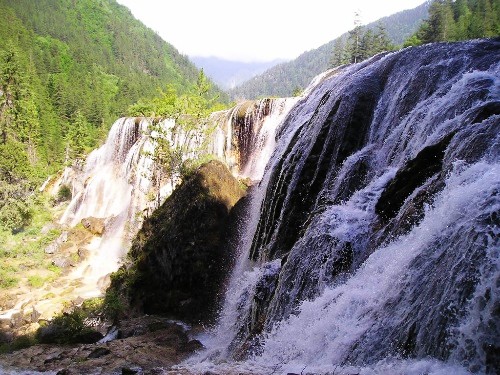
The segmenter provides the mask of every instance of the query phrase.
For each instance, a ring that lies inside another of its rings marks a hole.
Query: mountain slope
[[[117,117],[125,114],[128,106],[141,98],[153,97],[158,94],[158,90],[171,83],[181,94],[195,84],[199,71],[188,59],[133,17],[130,11],[113,0],[0,0],[0,87],[2,108],[0,116],[3,137],[1,143],[16,142],[30,155],[31,165],[36,165],[36,170],[55,170],[64,162],[80,155],[93,148]],[[9,95],[18,99],[13,102],[8,99]],[[30,107],[30,113],[22,115]],[[32,142],[29,150],[27,142]]]
[[[289,62],[280,64],[268,70],[261,75],[253,78],[230,91],[230,95],[234,98],[245,98],[249,99],[266,96],[279,96],[284,97],[293,95],[295,90],[305,88],[314,77],[329,68],[333,48],[336,40],[347,37],[347,32],[336,39],[313,50],[304,53],[296,59]],[[380,21],[385,27],[388,35],[394,44],[400,44],[417,29],[422,20],[426,18],[429,5],[427,2],[413,9],[402,11],[367,25],[368,28],[375,28]]]

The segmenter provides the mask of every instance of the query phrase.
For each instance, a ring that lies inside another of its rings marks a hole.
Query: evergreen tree
[[[427,30],[423,37],[423,43],[436,42],[450,40],[454,35],[454,26],[453,11],[451,7],[451,0],[436,0],[431,5],[429,9],[428,29]]]
[[[493,37],[500,35],[500,0],[435,0],[431,5],[429,9],[429,17],[420,27],[418,31],[405,42],[405,46],[410,45],[417,45],[423,43],[464,40],[476,38]]]
[[[8,138],[14,134],[16,112],[16,106],[21,95],[21,77],[22,75],[19,63],[15,51],[9,50],[2,54],[0,62],[0,126],[1,136],[0,140],[3,144],[7,143]]]
[[[152,31],[133,18],[128,10],[113,0],[1,0],[0,5],[0,145],[12,141],[21,144],[33,174],[30,178],[39,182],[60,168],[64,162],[69,162],[96,147],[116,118],[124,115],[128,106],[142,98],[144,103],[153,99],[158,88],[171,85],[179,95],[184,94],[195,84],[198,71],[185,56],[181,55]],[[219,92],[212,87],[212,92]]]
[[[454,8],[454,19],[456,20],[455,27],[455,31],[454,40],[461,40],[468,39],[472,35],[470,28],[472,17],[472,13],[468,5],[467,0],[456,0]]]
[[[373,49],[375,54],[381,52],[390,51],[394,49],[394,45],[391,42],[389,37],[388,36],[387,31],[385,27],[380,21],[377,25],[374,36],[374,40],[373,41],[374,45]]]
[[[330,62],[330,66],[332,67],[336,67],[342,65],[350,63],[350,56],[346,48],[345,40],[341,37],[340,37],[335,40],[335,42],[333,47],[332,56]]]
[[[91,124],[88,123],[86,119],[80,111],[76,111],[76,112],[68,125],[68,130],[66,134],[66,158],[65,162],[67,163],[77,158],[82,158],[94,143]]]
[[[390,41],[385,28],[383,24],[377,24],[375,31],[359,25],[349,32],[349,36],[345,44],[342,38],[340,38],[335,41],[334,47],[331,60],[331,66],[337,66],[349,63],[361,62],[379,53],[392,50],[394,47]]]

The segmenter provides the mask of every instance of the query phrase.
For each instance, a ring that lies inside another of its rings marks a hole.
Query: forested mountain
[[[253,78],[230,91],[232,98],[245,98],[250,99],[265,96],[291,96],[297,91],[304,89],[310,82],[312,78],[331,67],[332,54],[336,43],[340,40],[345,40],[348,36],[348,32],[316,49],[304,53],[294,60],[289,62],[280,64],[268,70],[261,75]],[[381,24],[384,28],[392,44],[399,45],[416,31],[423,19],[427,18],[429,3],[427,2],[413,9],[402,11],[367,25],[368,29],[374,30]]]
[[[158,95],[158,90],[168,85],[181,94],[197,84],[198,70],[188,59],[133,17],[128,9],[111,0],[0,0],[0,217],[12,217],[7,202],[22,198],[49,174],[95,147],[117,117],[125,114],[129,106],[142,98],[151,98]]]
[[[203,69],[206,74],[213,79],[216,84],[225,89],[231,89],[249,79],[284,61],[282,60],[278,60],[266,62],[243,62],[227,60],[215,57],[209,57],[191,56],[190,58],[198,68]]]

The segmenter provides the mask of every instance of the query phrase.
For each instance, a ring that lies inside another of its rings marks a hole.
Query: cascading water
[[[71,226],[78,224],[82,219],[90,217],[101,218],[105,220],[106,229],[102,238],[95,238],[90,245],[90,257],[73,272],[73,278],[80,278],[88,290],[82,297],[99,294],[105,285],[105,276],[116,270],[130,246],[130,240],[140,227],[144,214],[150,213],[167,196],[171,193],[174,184],[169,181],[163,183],[161,187],[155,186],[153,179],[154,162],[151,156],[154,151],[154,139],[157,135],[151,125],[151,119],[141,118],[121,118],[114,123],[104,145],[90,154],[80,173],[75,173],[73,169],[68,169],[61,180],[73,187],[73,199],[61,219],[62,223]],[[214,131],[208,133],[208,140],[195,136],[185,148],[192,153],[204,143],[209,143],[208,152],[231,164],[236,174],[253,179],[260,179],[273,147],[276,128],[296,99],[265,99],[260,101],[245,103],[243,121],[237,114],[242,114],[241,105],[231,110],[218,113],[213,119]],[[165,133],[174,147],[187,142],[182,131],[172,131],[175,127],[173,120],[164,120],[158,125],[167,130]],[[152,191],[159,188],[160,199],[151,199]]]
[[[95,238],[90,247],[91,253],[89,259],[75,270],[74,276],[82,277],[83,284],[89,286],[89,294],[99,294],[103,286],[101,278],[116,270],[129,245],[131,237],[140,224],[144,210],[151,209],[154,203],[147,196],[152,189],[153,161],[151,157],[154,147],[150,137],[146,136],[149,131],[149,120],[137,118],[120,118],[112,127],[104,145],[90,154],[78,179],[72,179],[82,183],[73,183],[73,199],[61,219],[61,223],[73,226],[85,218],[92,217],[105,219],[105,232],[102,238]],[[164,127],[172,126],[172,122],[165,121]]]
[[[499,300],[500,122],[500,40],[479,40],[463,43],[430,45],[375,57],[365,62],[327,73],[291,111],[278,130],[278,144],[255,196],[247,236],[221,315],[221,323],[213,338],[207,341],[208,351],[187,362],[194,369],[227,368],[227,361],[240,360],[238,370],[260,373],[436,373],[495,373],[499,366],[500,332]]]
[[[268,162],[275,147],[276,129],[299,98],[267,98],[257,101],[249,101],[240,103],[230,110],[217,112],[212,115],[212,120],[216,125],[209,152],[225,161],[235,175],[255,181],[260,181],[264,173],[264,169]]]

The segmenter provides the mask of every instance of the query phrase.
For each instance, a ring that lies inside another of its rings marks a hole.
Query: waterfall
[[[478,40],[462,43],[429,45],[385,54],[322,75],[292,109],[277,131],[278,142],[259,186],[255,191],[242,252],[228,289],[219,327],[207,341],[208,351],[188,361],[186,366],[197,369],[234,369],[264,373],[411,373],[494,373],[499,366],[500,328],[498,315],[500,176],[500,41]]]
[[[121,118],[114,123],[104,144],[89,155],[84,165],[78,165],[74,168],[67,168],[52,190],[56,193],[61,184],[71,185],[73,198],[61,219],[61,223],[71,227],[90,217],[104,219],[105,229],[102,238],[96,237],[89,246],[90,256],[72,272],[72,278],[81,279],[84,286],[82,296],[87,297],[100,294],[106,286],[106,276],[117,270],[124,256],[130,247],[131,240],[140,227],[144,216],[149,214],[171,193],[175,183],[169,180],[163,182],[158,192],[153,180],[154,162],[152,158],[155,145],[155,137],[159,136],[151,126],[153,119],[141,118]],[[274,147],[276,128],[297,99],[265,99],[255,102],[247,102],[227,111],[218,112],[212,115],[208,131],[203,135],[197,135],[187,141],[182,131],[175,130],[174,120],[161,120],[158,125],[163,128],[173,147],[189,142],[185,158],[196,156],[199,149],[207,145],[207,151],[230,165],[234,173],[242,178],[259,179]],[[151,199],[159,195],[159,199]]]
[[[104,144],[89,155],[80,173],[72,179],[73,191],[73,198],[60,221],[64,224],[75,227],[83,218],[93,217],[105,220],[105,231],[102,238],[95,238],[89,247],[90,257],[73,272],[75,278],[81,277],[84,285],[89,289],[87,296],[99,294],[106,285],[103,279],[108,274],[117,270],[122,259],[128,249],[132,237],[142,221],[142,213],[154,207],[154,203],[147,195],[153,188],[152,184],[153,162],[151,154],[154,149],[154,144],[148,134],[149,120],[139,118],[121,118],[114,123]],[[172,126],[173,122],[165,121],[164,127]]]
[[[274,150],[276,142],[276,132],[278,127],[299,98],[267,98],[256,101],[247,101],[240,103],[229,110],[212,113],[212,121],[215,125],[215,130],[211,140],[210,152],[219,158],[225,161],[235,175],[255,181],[260,181],[264,173],[264,169]]]

